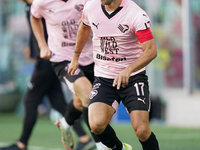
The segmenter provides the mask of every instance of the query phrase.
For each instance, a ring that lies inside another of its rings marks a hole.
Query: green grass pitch
[[[193,128],[183,128],[169,127],[162,125],[155,125],[151,124],[151,129],[156,135],[158,139],[161,150],[200,150],[200,128],[195,129]],[[29,150],[64,150],[60,140],[61,139],[59,130],[57,128],[49,119],[48,117],[39,117],[29,142]],[[0,113],[0,145],[7,145],[11,144],[19,138],[22,129],[22,125],[23,117],[11,114]],[[143,150],[134,132],[130,123],[123,124],[111,123],[116,132],[118,136],[123,142],[128,143],[133,146],[133,150]],[[77,140],[77,135],[75,135],[75,143]],[[85,130],[89,133],[87,129]],[[82,125],[85,126],[85,124]]]

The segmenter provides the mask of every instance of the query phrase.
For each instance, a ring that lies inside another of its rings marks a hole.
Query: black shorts
[[[121,101],[124,105],[128,111],[129,113],[134,110],[142,110],[149,111],[150,107],[149,87],[148,84],[148,78],[145,71],[142,72],[134,76],[130,76],[129,83],[125,88],[121,87],[118,91],[117,88],[112,86],[113,82],[113,79],[109,79],[100,77],[96,77],[93,86],[92,90],[90,94],[90,104],[96,102],[102,102],[107,104],[111,106],[117,110],[118,107]]]
[[[70,90],[74,93],[73,86],[73,82],[74,84],[75,80],[83,76],[85,76],[91,83],[91,85],[94,81],[94,63],[90,64],[91,65],[83,66],[79,65],[78,69],[75,72],[73,76],[70,76],[68,73],[68,68],[71,62],[69,61],[65,61],[61,62],[52,62],[52,65],[56,74],[61,81],[67,84]]]

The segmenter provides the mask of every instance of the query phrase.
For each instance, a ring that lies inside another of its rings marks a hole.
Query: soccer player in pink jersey
[[[27,21],[28,21],[30,32],[29,38],[30,58],[35,60],[34,70],[32,74],[30,82],[29,81],[28,86],[26,94],[24,97],[24,104],[25,112],[21,134],[18,140],[14,143],[8,146],[0,147],[0,150],[27,150],[29,146],[29,141],[36,123],[38,115],[37,109],[39,105],[43,100],[44,97],[47,96],[51,106],[59,112],[64,116],[67,110],[73,108],[73,104],[71,100],[68,105],[65,101],[61,86],[60,80],[57,77],[53,69],[50,61],[45,59],[40,59],[40,51],[36,40],[31,27],[30,20],[30,11],[31,5],[33,0],[18,0],[26,3],[26,9],[25,7]],[[83,120],[82,117],[78,121],[73,124],[73,128],[77,135],[79,140],[75,150],[90,150],[94,149],[95,145],[94,141],[90,137],[84,130],[82,123]],[[48,37],[46,29],[45,21],[42,17],[42,22],[44,26],[44,31],[45,41]],[[14,134],[9,136],[16,136]]]
[[[145,67],[148,64],[157,56],[157,50],[154,38],[150,30],[151,24],[150,20],[145,11],[142,10],[137,4],[130,0],[91,0],[84,6],[82,17],[82,23],[79,28],[77,37],[77,41],[72,61],[68,70],[69,75],[73,75],[78,66],[79,57],[81,57],[83,48],[92,29],[93,35],[93,54],[95,65],[94,69],[95,75],[95,79],[92,90],[90,94],[89,113],[89,123],[92,130],[106,146],[114,150],[132,150],[132,146],[121,142],[116,135],[115,132],[109,123],[113,115],[116,111],[121,101],[126,108],[130,116],[133,128],[144,150],[159,150],[159,145],[155,135],[151,130],[149,124],[149,112],[150,106],[149,91],[148,78],[146,74]]]
[[[63,143],[65,147],[69,150],[73,150],[73,138],[71,132],[71,127],[74,123],[80,116],[82,113],[84,118],[89,128],[88,117],[88,111],[89,95],[92,88],[92,84],[94,80],[94,73],[93,69],[94,65],[92,47],[92,37],[91,34],[84,48],[82,57],[80,57],[79,66],[73,77],[68,74],[68,68],[72,58],[75,49],[76,37],[78,29],[83,8],[87,0],[76,1],[72,0],[47,0],[43,1],[39,0],[34,0],[31,7],[31,14],[32,12],[31,21],[32,27],[40,49],[40,57],[46,59],[50,59],[55,72],[59,79],[68,85],[69,89],[74,93],[73,98],[74,96],[73,102],[74,106],[69,108],[65,116],[65,120],[61,119],[56,122],[56,124],[61,130],[62,136],[64,139],[65,143]],[[41,17],[45,18],[48,35],[48,43],[44,40],[43,29],[41,22]],[[96,136],[96,135],[92,133],[94,139],[96,143],[97,150],[107,150],[107,147],[104,146]]]

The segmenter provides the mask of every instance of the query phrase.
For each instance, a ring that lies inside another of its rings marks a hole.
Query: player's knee
[[[83,106],[82,108],[82,102],[80,101],[74,101],[73,103],[75,108],[78,110],[82,111]]]
[[[139,139],[142,141],[146,141],[149,137],[149,133],[150,131],[146,128],[141,126],[141,127],[136,128],[135,131],[136,135],[138,138]]]
[[[90,127],[94,134],[95,133],[97,135],[101,134],[105,129],[105,127],[99,123],[90,122]]]

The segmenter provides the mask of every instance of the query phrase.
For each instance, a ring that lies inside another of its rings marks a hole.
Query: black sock
[[[73,125],[73,129],[74,129],[78,136],[79,137],[83,136],[87,134],[83,128],[82,125],[83,118],[81,117],[76,121],[75,121]]]
[[[87,107],[83,107],[83,118],[85,121],[91,133],[94,140],[96,143],[101,141],[99,139],[93,132],[91,132],[91,129],[89,125],[88,118],[88,108]]]
[[[97,136],[101,141],[104,145],[105,143],[105,145],[113,150],[122,150],[122,142],[120,141],[116,135],[115,131],[113,129],[110,125],[108,125],[102,134],[98,135]]]
[[[158,142],[156,138],[156,137],[153,132],[152,132],[149,138],[150,139],[148,139],[145,141],[144,142],[140,141],[141,145],[142,143],[143,150],[159,150],[159,147]]]
[[[65,115],[66,122],[70,125],[73,125],[75,121],[79,118],[80,118],[80,117],[82,113],[82,112],[76,109],[73,104],[73,101],[71,101],[68,105],[66,114]]]

